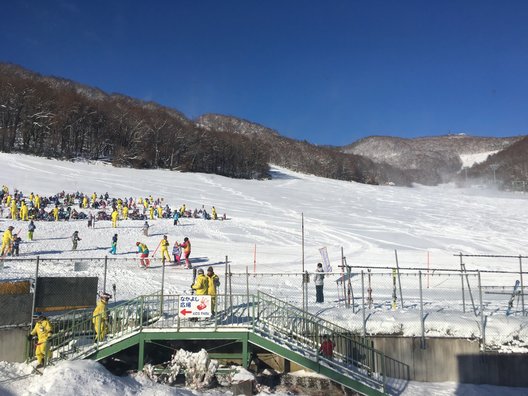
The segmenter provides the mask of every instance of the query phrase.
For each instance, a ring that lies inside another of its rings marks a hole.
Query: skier
[[[148,259],[149,251],[147,245],[139,242],[136,242],[136,246],[138,247],[138,252],[140,255],[140,266],[143,266],[145,270],[146,269],[150,266],[150,260]]]
[[[163,238],[160,243],[161,249],[161,255],[163,262],[165,259],[166,256],[169,262],[171,261],[170,256],[168,252],[169,242],[167,238],[167,235],[164,235]]]
[[[28,208],[24,201],[23,200],[21,205],[20,212],[20,219],[24,221],[28,221],[29,220],[28,215]]]
[[[30,342],[36,334],[37,338],[37,341],[35,353],[38,363],[36,367],[37,369],[45,366],[47,360],[52,357],[51,351],[49,349],[49,345],[48,341],[52,333],[52,327],[49,321],[44,315],[40,315],[37,320],[37,322],[31,332],[27,337]]]
[[[207,294],[211,296],[211,313],[213,314],[215,313],[216,303],[217,287],[221,286],[220,285],[220,281],[218,276],[214,272],[213,267],[209,266],[207,270],[207,275],[206,275],[208,282],[208,290]]]
[[[217,220],[217,213],[215,207],[213,206],[211,211],[211,215],[213,220]]]
[[[76,250],[77,249],[78,241],[82,240],[79,238],[78,231],[74,231],[71,238],[72,238],[72,250]]]
[[[207,295],[208,291],[208,280],[206,276],[204,274],[204,270],[200,268],[197,272],[197,276],[194,282],[191,286],[191,288],[195,291],[197,295]]]
[[[115,228],[117,227],[117,222],[119,214],[117,210],[115,208],[111,215],[112,223],[112,227]]]
[[[191,245],[190,241],[188,237],[185,237],[184,239],[184,243],[179,246],[183,248],[183,250],[185,261],[185,268],[188,269],[192,268],[192,266],[189,258],[191,253]]]
[[[31,220],[28,226],[28,240],[33,240],[33,235],[34,231],[36,228],[35,224],[34,224],[33,220]]]
[[[323,289],[324,283],[324,272],[323,268],[322,263],[318,263],[315,271],[316,273],[314,279],[316,290],[316,303],[323,303],[324,301]]]
[[[125,220],[129,219],[128,218],[128,214],[129,210],[128,206],[125,205],[122,210],[123,218]]]
[[[174,244],[173,248],[172,253],[174,257],[174,262],[178,264],[176,265],[180,265],[181,264],[180,260],[181,254],[181,249],[179,243],[176,241]]]
[[[118,234],[114,234],[114,236],[112,238],[111,248],[109,252],[110,252],[110,254],[116,255],[117,243],[118,238]]]
[[[59,220],[59,208],[57,204],[53,209],[52,212],[53,212],[54,220],[57,221]]]
[[[102,293],[96,307],[93,312],[92,317],[92,323],[93,323],[96,335],[95,339],[100,342],[103,341],[107,333],[108,329],[107,323],[108,319],[107,310],[107,305],[109,300],[112,296],[107,293]]]
[[[21,239],[17,234],[13,234],[13,239],[11,247],[11,255],[14,256],[18,256],[19,254],[19,248],[21,240]]]
[[[9,250],[13,240],[13,237],[12,232],[14,228],[13,226],[9,226],[3,233],[1,251],[1,255],[3,256],[7,254]]]
[[[144,236],[147,236],[148,238],[149,225],[147,221],[146,220],[142,228]]]
[[[176,210],[174,211],[173,220],[173,225],[177,225],[178,223],[178,222],[180,215],[178,211]]]

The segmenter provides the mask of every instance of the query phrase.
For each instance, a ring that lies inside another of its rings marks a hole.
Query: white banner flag
[[[320,247],[319,251],[321,255],[323,263],[323,268],[325,272],[332,272],[332,268],[328,257],[327,248],[325,247],[321,248]]]

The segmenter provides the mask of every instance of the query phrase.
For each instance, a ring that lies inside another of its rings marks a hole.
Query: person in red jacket
[[[184,242],[179,246],[183,248],[183,255],[185,259],[185,268],[189,269],[193,267],[192,266],[191,263],[189,259],[191,252],[191,245],[190,241],[188,237],[184,237]]]
[[[320,347],[319,351],[323,357],[331,359],[333,356],[334,342],[329,339],[328,335],[324,334],[323,336],[323,340]]]

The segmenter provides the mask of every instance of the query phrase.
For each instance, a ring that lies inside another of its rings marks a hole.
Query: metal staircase
[[[334,381],[363,394],[381,395],[387,393],[387,377],[408,378],[408,366],[388,357],[373,348],[370,340],[351,333],[350,331],[331,322],[323,320],[271,295],[259,292],[255,295],[230,295],[217,297],[217,307],[224,307],[211,318],[195,322],[179,317],[179,295],[154,295],[142,296],[112,307],[108,308],[108,331],[103,342],[96,341],[92,321],[92,312],[87,310],[72,312],[53,319],[54,335],[49,342],[54,359],[100,359],[114,354],[133,345],[139,345],[140,354],[144,353],[143,344],[153,333],[159,339],[170,339],[190,337],[217,338],[223,334],[236,334],[240,341],[245,343],[243,349],[247,355],[250,344],[258,346],[298,364],[327,376]],[[335,345],[333,358],[322,357],[318,352],[323,334],[329,335]],[[141,355],[139,367],[142,368],[143,360]],[[243,361],[250,362],[246,355]]]

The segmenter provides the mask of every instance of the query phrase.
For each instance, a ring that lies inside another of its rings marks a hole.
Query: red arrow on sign
[[[179,312],[184,316],[187,314],[189,314],[193,312],[189,310],[184,309],[181,311]]]

